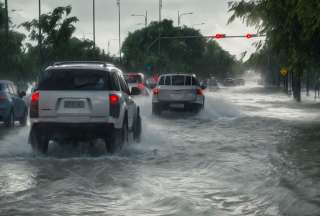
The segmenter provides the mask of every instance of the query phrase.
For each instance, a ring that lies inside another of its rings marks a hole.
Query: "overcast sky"
[[[212,35],[216,33],[223,33],[233,35],[252,33],[256,32],[253,28],[249,28],[238,20],[232,24],[226,25],[230,14],[227,12],[228,8],[228,0],[163,0],[162,18],[173,19],[176,26],[178,9],[181,13],[186,12],[192,12],[195,14],[182,17],[182,24],[189,26],[196,24],[205,22],[205,25],[197,26],[204,35]],[[96,0],[96,39],[97,45],[107,51],[107,46],[109,39],[111,42],[110,50],[113,54],[117,52],[118,47],[116,39],[118,38],[118,14],[116,0]],[[159,16],[158,11],[159,0],[121,0],[121,11],[122,15],[121,26],[121,36],[123,40],[128,34],[136,29],[143,27],[144,17],[132,17],[131,14],[144,14],[147,9],[149,16],[149,21],[157,21]],[[72,15],[77,16],[80,21],[76,24],[77,28],[76,35],[81,38],[84,37],[92,39],[92,0],[42,0],[42,9],[43,13],[50,11],[57,6],[62,6],[71,5],[73,8]],[[15,25],[23,22],[37,17],[38,0],[8,0],[10,16]],[[221,46],[232,54],[238,56],[245,51],[249,53],[254,52],[255,48],[252,44],[256,39],[249,40],[244,38],[239,39],[230,39],[218,40]],[[13,9],[17,11],[12,12]]]

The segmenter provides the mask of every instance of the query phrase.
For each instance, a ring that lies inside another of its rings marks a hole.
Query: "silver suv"
[[[204,87],[200,86],[199,82],[195,75],[185,74],[168,74],[160,76],[157,86],[153,90],[152,106],[152,110],[153,114],[157,115],[161,114],[162,110],[170,109],[182,109],[197,112],[204,108],[205,97],[203,93]]]
[[[49,140],[65,143],[71,143],[75,144],[79,139],[91,141],[94,139],[102,138],[105,140],[107,151],[112,153],[121,148],[128,140],[128,133],[132,132],[135,140],[139,141],[141,133],[141,124],[140,109],[131,97],[141,91],[134,88],[130,91],[121,70],[110,64],[102,62],[61,62],[47,68],[41,75],[36,88],[31,97],[30,113],[31,125],[29,140],[33,149],[41,153],[47,153]]]

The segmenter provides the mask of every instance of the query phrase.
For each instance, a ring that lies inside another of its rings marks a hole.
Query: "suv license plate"
[[[65,101],[64,104],[64,108],[84,108],[85,106],[84,101]]]
[[[172,108],[183,109],[184,108],[184,104],[170,104],[171,109]]]

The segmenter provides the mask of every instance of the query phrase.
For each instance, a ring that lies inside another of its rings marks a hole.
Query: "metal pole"
[[[118,31],[119,36],[118,34],[119,38],[119,57],[120,63],[122,62],[121,51],[121,7],[120,0],[117,0],[118,9],[119,21],[118,20],[119,24],[119,28],[118,30],[119,32]]]
[[[93,35],[94,49],[96,46],[96,42],[95,27],[95,0],[93,0]]]
[[[5,0],[5,14],[6,22],[5,26],[6,30],[5,28],[6,34],[6,41],[8,45],[9,39],[9,21],[8,6],[8,0]]]
[[[39,21],[38,30],[39,31],[38,34],[39,34],[38,39],[39,56],[40,69],[42,66],[43,61],[42,48],[42,36],[41,21],[41,0],[39,0],[38,3],[39,8],[38,9],[38,23]]]
[[[7,73],[9,69],[9,40],[9,22],[8,5],[8,0],[5,0],[5,17],[6,21],[5,26],[6,44],[5,49],[6,53],[5,55],[6,57],[5,60],[6,58],[5,69]]]
[[[148,23],[148,11],[146,11],[145,20],[145,27],[147,27]]]
[[[178,26],[180,26],[180,12],[178,10]]]

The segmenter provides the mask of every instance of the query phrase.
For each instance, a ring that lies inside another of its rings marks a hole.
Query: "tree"
[[[248,24],[257,27],[260,33],[265,33],[267,36],[267,43],[276,54],[283,53],[287,56],[288,64],[293,76],[293,91],[294,97],[297,101],[301,101],[301,78],[305,69],[309,68],[319,60],[320,36],[319,32],[320,28],[320,19],[318,15],[318,9],[320,6],[320,2],[316,0],[305,1],[301,0],[280,1],[274,0],[254,0],[248,1],[243,0],[230,3],[230,11],[234,13],[230,18],[230,22],[237,18],[240,18]]]
[[[172,20],[163,20],[160,24],[156,22],[151,23],[148,27],[141,29],[129,34],[125,40],[122,49],[124,56],[125,64],[128,69],[132,71],[148,71],[151,65],[154,73],[182,72],[195,73],[204,77],[212,76],[212,75],[223,78],[228,75],[228,71],[230,76],[235,68],[234,66],[239,63],[235,58],[225,51],[214,41],[208,41],[201,35],[199,31],[185,26],[183,27],[174,27]],[[159,29],[162,37],[172,37],[195,36],[195,38],[167,38],[161,39],[160,54],[158,45]]]

